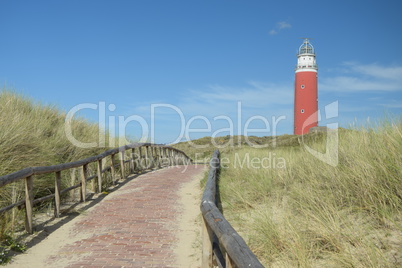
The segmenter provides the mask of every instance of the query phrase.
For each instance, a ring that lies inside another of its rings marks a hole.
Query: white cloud
[[[343,64],[345,66],[341,72],[346,75],[342,75],[331,77],[325,77],[319,80],[320,83],[319,90],[338,92],[352,92],[375,91],[381,92],[402,91],[402,66],[387,67],[376,64],[371,64],[365,65],[356,63],[348,62]]]
[[[281,30],[283,29],[290,28],[291,28],[291,24],[287,22],[283,21],[277,23],[277,28]]]
[[[216,85],[209,86],[205,91],[198,92],[194,92],[198,97],[199,99],[219,101],[226,101],[230,102],[237,101],[241,101],[248,105],[253,106],[265,106],[268,104],[288,103],[292,101],[291,94],[291,90],[289,91],[292,87],[290,82],[287,89],[284,85],[266,84],[254,81],[250,81],[248,87],[239,88]]]
[[[271,30],[269,33],[270,35],[274,35],[278,33],[276,30]]]
[[[384,83],[380,81],[369,81],[358,77],[344,76],[336,76],[338,77],[326,78],[321,80],[319,88],[320,90],[338,92],[345,92],[368,91],[397,91],[402,90],[402,86],[397,83]]]
[[[387,67],[376,64],[360,65],[356,63],[352,63],[348,62],[350,63],[345,63],[345,65],[350,66],[351,69],[358,73],[377,78],[383,79],[398,80],[402,81],[402,66]]]
[[[190,111],[199,110],[193,108],[196,107],[201,109],[210,116],[214,115],[225,114],[229,107],[236,108],[237,102],[241,102],[242,107],[252,110],[261,110],[265,113],[276,113],[279,106],[290,105],[293,103],[293,86],[291,81],[287,84],[270,84],[253,81],[250,81],[246,87],[232,87],[217,85],[211,85],[204,89],[198,90],[192,90],[188,93],[192,98],[185,98],[180,105],[184,109]]]
[[[284,29],[290,28],[292,27],[291,24],[285,21],[281,21],[277,23],[276,24],[275,28],[270,30],[269,33],[271,35],[275,35],[277,34]]]
[[[241,102],[241,106],[246,116],[262,115],[266,116],[287,114],[293,102],[293,81],[279,84],[251,81],[242,87],[235,87],[220,85],[209,85],[204,88],[194,89],[190,89],[178,96],[174,102],[167,103],[166,101],[162,101],[139,105],[137,104],[128,109],[131,113],[134,112],[143,116],[149,118],[152,103],[153,104],[171,104],[178,108],[187,117],[198,115],[205,116],[211,118],[221,115],[236,116],[238,102]],[[177,112],[172,109],[163,108],[156,109],[163,112],[163,116],[167,119],[172,116],[176,116]]]
[[[132,108],[131,112],[137,114],[142,117],[147,121],[150,128],[155,127],[148,133],[154,133],[156,141],[166,143],[170,143],[176,140],[180,135],[181,128],[200,129],[207,129],[208,124],[204,123],[209,121],[211,128],[209,132],[202,131],[198,132],[192,132],[190,138],[192,139],[219,133],[219,135],[227,135],[231,133],[228,129],[232,128],[234,134],[243,133],[246,124],[250,130],[254,128],[261,129],[265,129],[261,121],[253,119],[252,123],[248,126],[247,124],[248,120],[254,118],[264,118],[269,124],[269,130],[265,131],[265,135],[272,135],[286,133],[291,133],[293,118],[293,112],[292,108],[293,98],[293,81],[280,84],[270,84],[253,81],[250,81],[243,86],[235,87],[219,85],[211,85],[203,88],[187,90],[180,95],[173,101],[165,104],[171,104],[173,108],[158,108],[154,110],[154,125],[150,117],[151,111],[151,105],[156,103],[154,102],[147,104]]]

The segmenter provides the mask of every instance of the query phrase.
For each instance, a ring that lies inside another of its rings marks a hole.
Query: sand
[[[201,218],[202,216],[200,210],[201,196],[202,194],[200,186],[200,181],[203,177],[203,172],[191,181],[187,183],[181,188],[179,193],[181,206],[183,207],[183,212],[180,219],[180,232],[178,232],[179,239],[179,243],[176,249],[176,253],[178,257],[178,261],[179,267],[194,268],[201,267],[201,254],[202,256],[201,247]]]

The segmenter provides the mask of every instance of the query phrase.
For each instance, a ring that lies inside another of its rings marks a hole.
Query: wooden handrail
[[[182,151],[172,147],[164,145],[147,143],[134,143],[106,151],[98,155],[73,162],[41,167],[29,167],[7,175],[0,176],[0,188],[6,185],[23,179],[25,183],[25,199],[16,202],[0,209],[0,214],[17,207],[25,206],[26,218],[25,226],[28,233],[32,233],[33,229],[32,213],[34,204],[55,198],[55,218],[60,216],[61,194],[80,187],[80,198],[83,203],[86,199],[86,185],[88,181],[97,178],[98,187],[94,190],[100,192],[102,188],[102,178],[105,172],[110,171],[112,175],[112,182],[116,183],[116,167],[120,167],[120,175],[121,179],[125,179],[126,170],[125,165],[129,162],[131,172],[161,167],[160,160],[161,154],[156,152],[157,148],[162,148],[167,151],[166,156],[171,159],[167,162],[171,165],[178,165],[178,158],[184,163],[192,163],[192,160]],[[51,174],[55,173],[55,182],[54,193],[35,199],[33,193],[35,175]],[[61,190],[61,172],[75,168],[81,168],[81,176],[78,184],[72,186]],[[150,165],[142,166],[140,162],[143,158],[141,147],[145,147],[146,157],[152,157]],[[96,175],[88,176],[88,165],[91,163],[97,163]],[[110,155],[112,164],[107,167],[103,167],[102,160]],[[120,160],[117,164],[114,156],[120,153]],[[139,151],[139,156],[133,152],[137,147]],[[131,150],[130,156],[125,155],[127,150]],[[155,148],[155,153],[148,154],[148,149],[152,152]]]
[[[10,174],[5,175],[0,177],[0,187],[4,186],[15,181],[28,177],[28,176],[46,174],[61,171],[82,166],[102,159],[108,156],[113,155],[125,150],[141,147],[165,147],[184,155],[188,159],[190,159],[184,152],[175,148],[168,146],[158,144],[144,143],[132,143],[134,144],[127,145],[117,148],[106,151],[96,156],[89,157],[84,159],[73,162],[60,164],[56,165],[39,167],[29,167]]]
[[[243,268],[250,267],[257,268],[264,267],[247,245],[244,240],[234,229],[221,213],[217,206],[216,193],[216,187],[220,169],[220,153],[218,149],[214,153],[210,162],[210,167],[207,184],[206,184],[201,203],[201,210],[203,217],[203,239],[202,268],[212,268],[214,259],[220,267],[236,267]],[[226,253],[225,259],[220,248],[222,247]]]

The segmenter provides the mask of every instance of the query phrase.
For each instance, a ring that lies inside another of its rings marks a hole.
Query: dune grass
[[[270,148],[277,147],[288,147],[299,146],[300,142],[297,136],[293,135],[285,135],[278,136],[265,136],[261,137],[253,136],[230,136],[230,135],[219,137],[205,137],[195,140],[178,143],[172,146],[183,151],[197,163],[208,163],[215,149],[219,149],[223,153],[232,153],[244,147],[248,147],[261,146]],[[313,134],[315,135],[307,135],[307,140],[316,139],[319,135]]]
[[[258,149],[243,147],[233,152],[222,153],[222,164],[226,163],[221,173],[220,186],[224,214],[228,219],[245,238],[252,249],[267,267],[402,267],[402,124],[399,120],[397,123],[384,123],[381,127],[339,131],[339,164],[335,167],[325,164],[307,152],[303,145],[283,147]],[[325,135],[309,139],[309,144],[314,146],[317,150],[325,151]]]
[[[44,105],[10,90],[4,89],[0,93],[0,147],[1,151],[0,158],[0,175],[5,175],[27,167],[40,166],[46,166],[75,161],[98,154],[110,148],[91,148],[85,149],[77,147],[66,138],[64,126],[66,113],[53,106]],[[77,118],[72,121],[72,132],[75,138],[82,142],[93,142],[98,140],[99,134],[99,128],[97,124],[91,123],[83,119]],[[23,212],[15,209],[11,212],[1,215],[0,222],[0,241],[5,235],[10,234],[23,225]],[[16,182],[0,188],[0,207],[6,206],[24,198],[24,189],[22,183]],[[50,176],[45,176],[35,179],[35,198],[49,194],[53,191],[54,178]],[[62,187],[70,186],[71,180],[69,174],[63,174]]]
[[[224,214],[246,240],[252,249],[267,267],[402,267],[402,165],[402,125],[400,120],[395,123],[385,123],[379,127],[340,131],[339,163],[335,168],[320,161],[306,151],[299,137],[291,135],[276,137],[248,137],[248,141],[255,145],[268,144],[266,148],[257,149],[249,146],[244,137],[229,137],[206,138],[193,142],[198,146],[182,143],[173,146],[184,151],[194,159],[203,162],[207,161],[216,147],[221,147],[223,168],[221,173],[220,186]],[[103,152],[106,148],[81,149],[75,146],[66,138],[64,131],[65,113],[55,107],[43,105],[13,92],[2,90],[0,94],[0,176],[31,166],[44,166],[74,161]],[[83,142],[96,141],[99,136],[98,125],[77,118],[72,124],[74,137]],[[22,211],[14,210],[0,217],[0,240],[24,224]],[[0,208],[23,198],[23,184],[14,183],[0,189]],[[35,181],[36,196],[50,194],[54,178],[45,176]],[[318,150],[325,152],[325,134],[306,135],[305,143]],[[65,175],[63,183],[69,185],[69,174]]]

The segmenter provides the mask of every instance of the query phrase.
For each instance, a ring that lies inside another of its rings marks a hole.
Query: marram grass
[[[221,172],[220,187],[224,213],[230,222],[234,224],[266,267],[402,267],[402,126],[400,121],[396,123],[385,123],[380,127],[355,130],[339,130],[339,164],[335,167],[325,164],[310,154],[301,146],[271,149],[256,149],[244,147],[237,151],[223,153],[222,158],[227,163]],[[324,150],[325,139],[319,139],[314,143],[315,148]],[[246,165],[247,161],[255,163]]]
[[[85,149],[77,147],[68,140],[66,136],[64,126],[66,114],[53,106],[43,105],[17,93],[4,89],[0,93],[0,176],[20,170],[27,167],[52,165],[75,161],[98,154],[109,148],[95,148]],[[75,138],[82,142],[90,142],[97,141],[99,134],[99,126],[79,118],[72,121],[72,132]],[[23,210],[15,209],[0,216],[0,242],[4,235],[23,227]],[[24,187],[21,181],[0,188],[0,207],[6,206],[24,198]],[[47,175],[34,179],[35,198],[52,193],[54,186],[54,175]],[[70,186],[71,181],[69,172],[63,172],[62,187]]]

